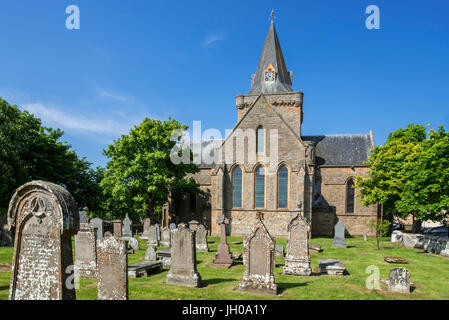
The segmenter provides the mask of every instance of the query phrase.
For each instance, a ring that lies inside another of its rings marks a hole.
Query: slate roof
[[[256,73],[253,77],[250,94],[271,93],[292,92],[293,90],[290,74],[287,70],[275,26],[272,20],[268,33]],[[272,84],[265,82],[264,72],[271,63],[276,70],[276,81]]]
[[[304,141],[313,141],[317,143],[316,152],[316,164],[323,166],[361,166],[368,158],[374,146],[374,142],[371,134],[342,134],[338,135],[305,136],[301,136]]]

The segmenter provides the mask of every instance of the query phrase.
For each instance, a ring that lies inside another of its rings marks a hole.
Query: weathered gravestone
[[[173,230],[177,228],[177,225],[174,223],[170,223],[169,228],[171,230]]]
[[[15,241],[11,275],[9,300],[63,300],[76,298],[74,284],[69,280],[72,273],[73,260],[71,236],[79,230],[79,214],[75,201],[68,191],[58,185],[42,181],[32,181],[17,189],[10,202],[7,215],[9,230],[15,230]]]
[[[126,242],[116,237],[105,234],[105,238],[97,240],[97,254],[98,276],[97,288],[98,290],[98,300],[128,300],[128,263]]]
[[[410,275],[409,271],[403,268],[396,268],[391,270],[389,274],[388,291],[392,292],[403,293],[410,293],[411,285],[410,279]]]
[[[276,295],[278,291],[277,285],[275,283],[274,275],[273,271],[275,263],[274,250],[275,252],[275,241],[270,235],[263,222],[263,215],[258,212],[256,219],[256,223],[252,230],[251,234],[245,238],[243,251],[245,271],[239,286],[240,291],[247,291],[260,294],[271,294]]]
[[[139,250],[140,250],[140,245],[137,239],[133,237],[128,237],[130,238],[126,238],[128,242],[130,248],[135,252]]]
[[[345,235],[345,227],[341,219],[338,219],[338,221],[334,228],[335,233],[333,242],[332,247],[346,248]]]
[[[99,218],[94,218],[90,221],[90,225],[94,230],[96,234],[96,238],[98,239],[102,239],[104,236],[104,223],[103,219]]]
[[[148,261],[154,261],[158,260],[157,257],[157,248],[154,246],[149,246],[145,254],[145,260]]]
[[[196,244],[196,249],[199,250],[197,251],[208,252],[207,233],[207,231],[204,225],[203,224],[199,224],[197,227],[195,234]]]
[[[341,260],[331,259],[321,259],[317,261],[320,269],[320,273],[324,274],[333,275],[337,275],[342,276],[346,274],[346,269],[344,265]]]
[[[284,247],[284,245],[275,245],[275,257],[284,258],[285,254]]]
[[[157,241],[160,241],[161,239],[161,232],[160,227],[158,223],[155,224],[156,230]]]
[[[151,219],[149,218],[145,218],[143,221],[143,231],[141,237],[142,239],[147,240],[149,239],[149,229],[151,226]]]
[[[14,233],[9,230],[6,217],[1,216],[3,217],[0,217],[0,246],[3,247],[13,247],[14,245]]]
[[[164,267],[170,267],[171,263],[171,250],[158,250],[157,253],[158,258],[162,261]]]
[[[88,223],[88,218],[87,220],[86,212],[84,211],[79,211],[79,216],[80,224],[83,223]]]
[[[131,227],[132,223],[132,222],[128,216],[128,214],[126,214],[126,216],[123,222],[122,235],[124,237],[131,237],[133,236]]]
[[[190,221],[189,222],[189,228],[194,231],[196,231],[200,223],[196,220],[192,220]]]
[[[230,222],[222,213],[218,218],[218,223],[220,227],[220,243],[218,247],[217,253],[213,261],[214,264],[223,264],[228,265],[230,266],[233,262],[233,260],[229,249],[229,245],[227,244],[226,233],[226,225]]]
[[[166,283],[194,287],[198,287],[201,281],[201,277],[197,270],[196,261],[196,257],[195,238],[194,231],[190,230],[186,224],[183,223],[179,224],[177,229],[171,231],[172,233],[171,262],[171,266],[168,275],[167,273]]]
[[[170,247],[171,245],[171,233],[169,228],[166,227],[161,230],[161,237],[160,244],[158,244],[162,247]]]
[[[75,272],[75,279],[88,278],[95,278],[97,275],[96,243],[96,239],[94,231],[92,227],[87,223],[80,223],[80,230],[75,236],[75,264],[74,268]]]
[[[122,222],[119,220],[115,220],[111,223],[113,223],[113,236],[118,238],[122,237]]]
[[[301,276],[310,276],[312,272],[310,264],[309,246],[308,241],[311,229],[309,224],[302,215],[299,214],[292,219],[287,228],[289,233],[287,248],[287,254],[285,258],[285,265],[283,271],[284,274]]]
[[[157,227],[154,225],[150,226],[149,227],[146,234],[146,238],[148,241],[148,245],[153,246],[158,246],[159,244],[159,239]]]

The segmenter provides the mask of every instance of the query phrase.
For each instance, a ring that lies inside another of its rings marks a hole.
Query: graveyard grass
[[[285,258],[276,258],[275,280],[282,292],[279,296],[261,295],[240,292],[238,286],[244,271],[244,267],[241,261],[229,269],[208,268],[207,266],[214,258],[219,241],[219,237],[208,237],[209,247],[209,253],[197,252],[198,270],[205,286],[200,288],[191,288],[165,284],[168,268],[161,273],[141,278],[129,278],[129,300],[136,300],[198,300],[228,300],[287,299],[294,300],[317,299],[442,299],[449,300],[449,292],[447,288],[449,284],[449,259],[439,256],[425,253],[417,249],[402,248],[400,243],[390,243],[386,238],[382,243],[384,250],[376,250],[376,240],[372,238],[365,242],[362,238],[346,238],[348,248],[332,248],[332,239],[326,238],[312,238],[311,243],[321,245],[323,252],[317,253],[311,251],[312,276],[288,276],[281,274]],[[387,291],[387,285],[380,283],[380,290],[375,291],[366,289],[365,283],[368,276],[365,269],[371,265],[379,266],[381,279],[388,279],[388,272],[395,267],[403,267],[409,270],[415,287],[411,294],[391,293]],[[318,259],[340,259],[345,265],[349,274],[345,276],[319,275]],[[97,296],[96,279],[83,279],[80,283],[80,288],[77,292],[77,299],[84,300],[95,300]],[[8,292],[10,277],[10,271],[0,271],[0,299],[8,299]],[[147,247],[145,241],[140,241],[141,249],[135,254],[129,256],[129,265],[143,261]],[[2,248],[0,250],[0,267],[12,262],[13,248]],[[242,238],[236,237],[227,237],[232,252],[243,252]],[[395,256],[407,259],[410,263],[405,265],[388,264],[382,259],[386,256]],[[277,239],[275,243],[286,245],[288,239]]]

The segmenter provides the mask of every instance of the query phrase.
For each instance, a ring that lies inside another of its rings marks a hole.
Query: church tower
[[[251,76],[251,88],[249,93],[244,95],[238,95],[236,98],[236,106],[238,110],[238,122],[241,119],[260,94],[263,94],[271,105],[275,106],[282,116],[297,134],[301,137],[301,125],[303,118],[302,104],[303,100],[303,93],[294,91],[292,86],[293,72],[288,72],[286,66],[274,22],[272,20],[269,29],[257,69],[256,73]]]

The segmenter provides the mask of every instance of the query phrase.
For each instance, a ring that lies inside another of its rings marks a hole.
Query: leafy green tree
[[[187,175],[198,172],[198,167],[192,161],[188,163],[174,164],[170,158],[172,150],[181,137],[176,141],[171,140],[172,133],[176,130],[187,130],[188,127],[171,118],[167,121],[163,121],[146,118],[140,125],[134,127],[128,135],[123,135],[102,153],[109,158],[101,185],[104,193],[104,207],[108,218],[122,218],[128,213],[131,219],[143,218],[152,214],[160,215],[163,204],[167,201],[170,191],[174,194],[185,192],[192,193],[199,193],[199,187],[193,178],[186,178]],[[192,160],[194,155],[190,152],[190,160]]]
[[[356,177],[356,187],[360,189],[361,203],[366,206],[377,203],[383,205],[385,212],[404,218],[412,214],[418,220],[426,220],[441,221],[447,218],[447,210],[449,206],[449,141],[448,134],[442,127],[437,131],[430,130],[427,135],[425,126],[410,124],[404,129],[399,129],[395,132],[389,134],[386,144],[374,148],[372,154],[366,163],[370,168],[368,178]]]
[[[63,135],[62,130],[43,127],[40,120],[26,111],[22,111],[16,106],[12,106],[0,97],[0,213],[5,214],[10,200],[16,188],[32,180],[45,180],[64,186],[74,197],[80,209],[85,208],[97,211],[99,202],[95,200],[101,195],[97,176],[101,171],[90,169],[91,164],[84,159],[80,159],[67,143],[59,141]]]
[[[371,230],[375,232],[376,235],[377,249],[380,250],[380,244],[381,238],[387,235],[389,231],[391,223],[390,221],[381,219],[372,219],[368,220],[367,225]]]

